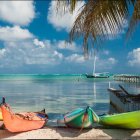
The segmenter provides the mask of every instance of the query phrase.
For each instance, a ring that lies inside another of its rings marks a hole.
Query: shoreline
[[[81,131],[78,129],[63,127],[49,127],[47,126],[41,129],[35,130],[34,130],[26,132],[16,133],[12,133],[6,130],[2,129],[0,129],[0,139],[140,139],[140,128],[139,130],[135,130],[117,129],[110,129],[100,128],[84,129]]]

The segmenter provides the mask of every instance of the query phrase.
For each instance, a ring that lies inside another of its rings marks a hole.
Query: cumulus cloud
[[[22,29],[21,27],[17,26],[12,27],[6,26],[8,27],[0,27],[0,35],[1,33],[0,40],[3,41],[18,41],[28,39],[33,38],[33,34],[32,34],[26,29]]]
[[[5,44],[5,48],[1,49],[0,52],[0,67],[6,67],[4,68],[11,67],[18,67],[26,65],[46,65],[46,66],[50,65],[54,65],[58,64],[62,61],[63,57],[63,54],[53,49],[53,46],[52,48],[44,47],[45,48],[39,47],[35,47],[34,43],[33,42],[35,41],[30,40],[28,41],[12,42],[6,42]],[[47,46],[47,44],[44,45]]]
[[[85,60],[83,55],[78,53],[73,53],[73,50],[72,52],[67,54],[63,53],[63,50],[61,53],[61,49],[58,50],[56,46],[56,40],[55,43],[50,41],[51,40],[43,40],[43,41],[36,38],[37,42],[42,42],[44,45],[44,47],[39,47],[40,43],[35,45],[35,39],[26,40],[13,42],[11,41],[7,41],[4,43],[5,47],[4,48],[0,50],[0,68],[6,69],[18,69],[27,68],[31,66],[34,66],[34,68],[38,68],[38,69],[42,67],[48,69],[46,68],[54,67],[54,68],[58,66],[63,67],[63,65],[75,67],[82,67],[88,70],[91,69],[92,71],[93,67],[93,62],[94,58],[92,56],[89,60]],[[96,64],[96,68],[98,72],[101,71],[111,69],[117,62],[117,60],[115,58],[107,56],[109,57],[104,59],[101,57],[97,57]]]
[[[115,58],[111,57],[106,58],[98,57],[97,56],[96,63],[96,69],[100,70],[102,73],[103,69],[106,70],[112,69],[114,65],[115,66],[117,64],[117,60]],[[89,66],[90,64],[93,68],[93,59],[92,57],[89,63]]]
[[[0,58],[4,56],[6,50],[4,49],[0,49]]]
[[[4,45],[4,49],[0,49],[0,68],[3,69],[20,69],[32,66],[39,69],[42,65],[45,69],[50,67],[51,66],[53,67],[66,65],[73,66],[73,65],[78,66],[83,66],[89,69],[93,68],[93,57],[88,60],[85,60],[83,55],[82,54],[81,55],[79,50],[81,50],[77,44],[73,42],[72,44],[65,44],[64,40],[55,41],[57,40],[52,41],[50,40],[38,40],[40,39],[34,37],[34,35],[27,30],[22,28],[18,26],[11,27],[7,26],[8,27],[0,27],[0,34],[2,34],[2,36],[0,36],[0,41],[2,41]],[[117,61],[116,62],[115,58],[109,57],[109,53],[106,49],[106,51],[102,53],[109,58],[104,59],[98,58],[97,61],[97,67],[104,68],[110,69],[114,64],[115,65]],[[69,50],[66,54],[64,49]]]
[[[45,44],[41,41],[37,40],[39,39],[34,39],[34,41],[33,41],[35,45],[43,48],[44,46],[45,48]]]
[[[32,21],[35,16],[35,11],[34,2],[32,1],[0,1],[0,20],[1,20],[17,25],[27,25]]]
[[[40,39],[34,37],[28,30],[23,29],[18,26],[14,26],[16,27],[1,27],[0,29],[0,33],[4,32],[3,33],[3,36],[0,36],[0,40],[4,42],[4,48],[0,50],[0,67],[17,67],[25,65],[54,65],[59,64],[65,62],[75,63],[75,64],[84,62],[84,56],[79,54],[73,54],[73,51],[74,53],[77,49],[77,45],[73,42],[72,44],[67,44],[65,47],[65,41],[63,40],[56,41],[55,39],[54,41],[48,40],[38,40]],[[64,52],[65,49],[69,50],[70,52],[67,53],[68,56],[66,56],[66,54]],[[72,54],[71,56],[70,53],[72,53]]]
[[[53,53],[54,58],[55,57],[59,57],[57,58],[63,59],[63,54],[58,52],[58,51],[55,50]]]
[[[82,65],[82,67],[86,67],[88,69],[93,69],[94,57],[92,56],[87,60],[85,60],[84,56],[80,54],[75,53],[71,55],[70,55],[66,57],[65,56],[65,61],[70,63],[73,64]],[[112,57],[104,58],[96,56],[96,69],[102,72],[104,70],[108,70],[113,68],[113,65],[114,67],[117,63],[117,60],[116,59]]]
[[[77,52],[81,50],[78,48],[80,48],[75,42],[69,43],[64,40],[56,40],[58,41],[54,40],[53,41],[49,40],[45,40],[41,41],[36,38],[33,40],[34,45],[38,46],[39,47],[43,47],[41,48],[45,47],[49,48],[53,46],[54,49],[63,51],[64,50],[68,50],[72,52]]]
[[[139,66],[140,64],[140,48],[136,48],[138,49],[134,49],[133,51],[129,52],[128,56],[129,60],[128,63],[130,66]]]
[[[109,59],[108,57],[108,62],[112,64],[118,63],[116,62],[118,61],[114,58],[110,57]]]
[[[69,43],[65,42],[67,41],[61,40],[59,41],[57,41],[56,44],[57,48],[63,50],[77,51],[80,50],[77,48],[79,48],[76,44],[75,42]]]
[[[62,10],[64,9],[60,8],[56,14],[56,11],[57,1],[51,1],[50,6],[48,12],[47,18],[49,23],[51,23],[58,31],[63,29],[67,31],[69,31],[71,28],[77,16],[80,12],[80,8],[84,5],[84,1],[78,1],[74,12],[73,13],[72,15],[68,10],[66,11],[65,11],[64,15],[62,15],[63,11]]]
[[[72,55],[66,57],[65,60],[69,62],[76,63],[83,63],[85,60],[83,55],[76,54],[72,54]]]

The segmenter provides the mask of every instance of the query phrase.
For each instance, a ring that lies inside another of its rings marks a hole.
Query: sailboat
[[[88,73],[85,74],[87,78],[109,78],[109,72],[97,73],[95,73],[95,69],[96,61],[96,56],[94,52],[94,63],[93,67],[94,65],[93,70],[93,74],[86,74]]]

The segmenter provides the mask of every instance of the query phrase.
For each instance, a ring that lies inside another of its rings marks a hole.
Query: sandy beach
[[[112,129],[96,129],[82,130],[83,131],[79,133],[79,130],[75,129],[67,128],[52,128],[44,127],[46,128],[31,131],[20,133],[11,133],[6,130],[0,130],[0,139],[140,139],[140,130],[130,130]]]
[[[18,133],[12,133],[4,129],[0,129],[0,139],[140,139],[140,130],[132,130],[114,129],[107,129],[99,128],[85,129],[80,132],[79,129],[75,129],[63,127],[47,127],[47,126],[41,129],[35,130],[34,130],[26,132]]]

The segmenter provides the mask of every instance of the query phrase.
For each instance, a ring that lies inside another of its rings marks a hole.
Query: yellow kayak
[[[1,109],[0,112],[0,121],[4,120],[3,119]]]

